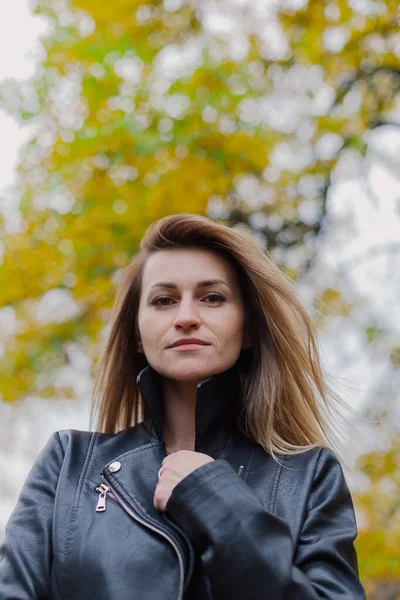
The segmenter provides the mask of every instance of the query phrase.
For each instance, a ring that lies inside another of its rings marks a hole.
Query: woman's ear
[[[139,353],[143,353],[143,347],[142,342],[140,339],[138,340],[137,349]]]

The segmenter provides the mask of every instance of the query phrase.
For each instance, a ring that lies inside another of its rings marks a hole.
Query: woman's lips
[[[170,348],[174,350],[183,351],[198,350],[198,349],[207,347],[208,345],[203,344],[191,343],[190,344],[184,343],[186,344],[181,344]]]

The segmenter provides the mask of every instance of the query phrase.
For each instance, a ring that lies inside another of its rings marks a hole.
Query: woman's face
[[[138,320],[139,331],[145,355],[149,364],[161,375],[171,379],[183,381],[200,381],[208,377],[222,372],[231,367],[237,360],[244,342],[245,313],[242,298],[234,269],[226,259],[211,251],[199,249],[170,249],[158,251],[150,255],[144,266]],[[196,337],[204,344],[172,346],[177,340]]]

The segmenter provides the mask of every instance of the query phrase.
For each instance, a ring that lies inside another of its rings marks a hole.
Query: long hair
[[[136,382],[137,374],[148,364],[144,355],[138,351],[139,334],[138,315],[143,269],[149,255],[162,249],[191,248],[211,250],[229,260],[236,270],[246,311],[246,325],[251,333],[253,346],[243,351],[238,361],[241,385],[241,411],[238,425],[245,435],[260,445],[275,458],[277,454],[298,454],[316,446],[335,447],[335,434],[329,418],[343,402],[329,387],[322,373],[317,342],[309,316],[296,295],[291,281],[271,259],[266,251],[251,235],[195,214],[178,214],[159,219],[148,228],[140,244],[140,251],[122,272],[117,287],[117,293],[109,324],[110,330],[106,345],[96,367],[92,411],[98,410],[97,430],[107,433],[115,433],[150,418]]]

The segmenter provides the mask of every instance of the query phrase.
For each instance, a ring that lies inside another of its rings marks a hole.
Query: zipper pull
[[[110,488],[109,488],[102,483],[96,490],[96,491],[100,492],[96,508],[96,512],[104,512],[106,509],[106,498]]]
[[[240,465],[238,471],[239,478],[240,476],[242,479],[242,473],[244,469],[244,466],[242,465]]]

